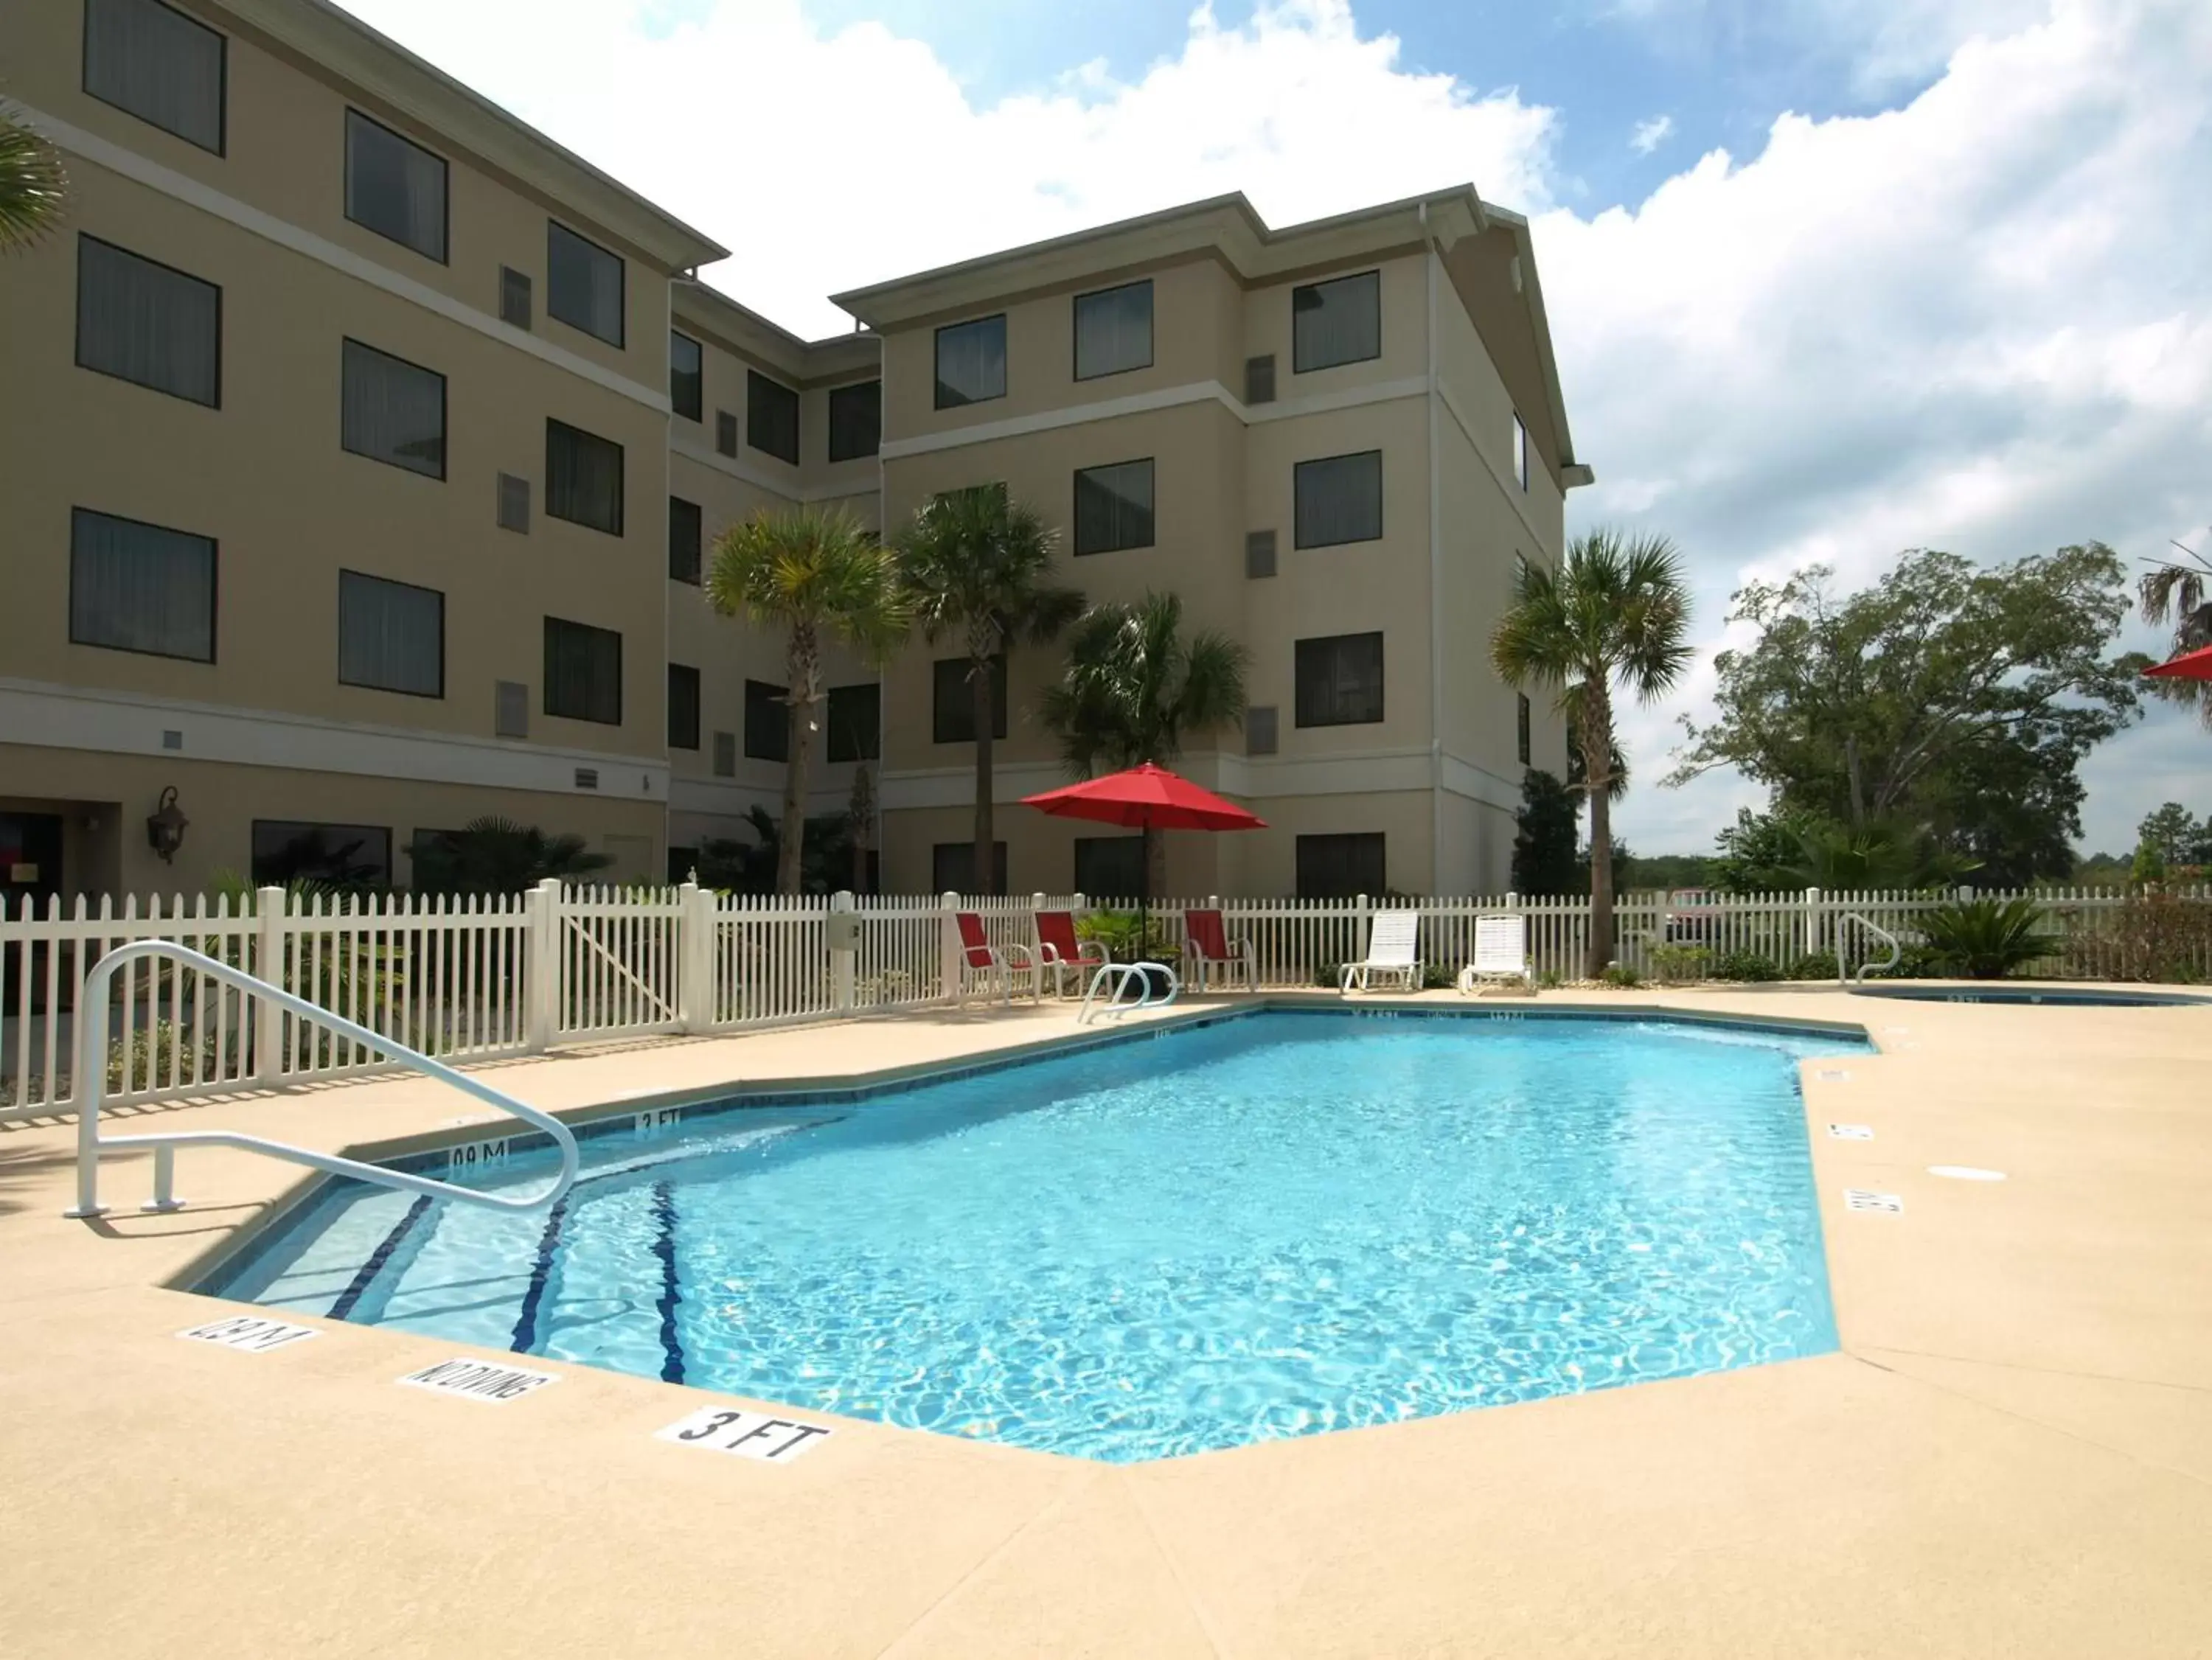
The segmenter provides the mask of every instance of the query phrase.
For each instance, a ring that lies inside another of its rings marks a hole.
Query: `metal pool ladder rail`
[[[1846,912],[1837,920],[1837,954],[1839,985],[1845,983],[1844,924],[1855,922],[1888,944],[1890,954],[1886,961],[1876,965],[1863,959],[1855,973],[1848,975],[1849,983],[1862,984],[1869,972],[1886,972],[1897,966],[1901,960],[1901,943],[1898,936],[1860,912]]]
[[[1152,990],[1152,974],[1155,972],[1165,977],[1169,988],[1164,997],[1157,1000],[1157,1006],[1164,1007],[1173,1003],[1180,993],[1181,980],[1172,966],[1164,963],[1147,961],[1133,963],[1105,963],[1092,976],[1078,1015],[1078,1024],[1087,1024],[1093,1018],[1094,1004],[1102,988],[1111,983],[1111,989],[1104,1003],[1097,1005],[1097,1015],[1117,1017],[1155,1003]],[[1139,992],[1134,1003],[1123,1003],[1122,993],[1133,983]]]
[[[98,1197],[99,1160],[106,1149],[153,1148],[155,1160],[154,1198],[141,1209],[156,1213],[175,1210],[185,1203],[173,1195],[173,1148],[184,1145],[238,1147],[375,1184],[463,1201],[495,1209],[526,1213],[544,1209],[565,1194],[578,1174],[578,1148],[569,1129],[556,1118],[443,1063],[218,960],[168,940],[144,940],[106,954],[85,978],[80,994],[76,1074],[78,1104],[77,1203],[64,1215],[88,1219],[106,1212]],[[550,1184],[535,1195],[501,1197],[415,1174],[228,1130],[199,1130],[101,1138],[98,1119],[106,1074],[109,985],[116,971],[141,958],[167,958],[256,998],[258,1020],[272,1020],[280,1009],[351,1039],[546,1131],[560,1151],[561,1168]]]

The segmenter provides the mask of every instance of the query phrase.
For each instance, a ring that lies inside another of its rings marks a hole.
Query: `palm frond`
[[[59,223],[65,204],[69,180],[52,143],[9,110],[0,107],[0,253],[29,248]]]

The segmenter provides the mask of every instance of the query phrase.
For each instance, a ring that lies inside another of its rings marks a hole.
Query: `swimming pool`
[[[550,1215],[517,1216],[342,1182],[207,1289],[234,1298],[665,1378],[778,1403],[1113,1462],[1136,1461],[1816,1354],[1836,1345],[1796,1064],[1800,1057],[1863,1049],[1860,1039],[1645,1021],[1265,1012],[864,1099],[760,1106],[586,1141],[584,1176]],[[550,1153],[520,1154],[461,1178],[494,1190],[540,1181]]]

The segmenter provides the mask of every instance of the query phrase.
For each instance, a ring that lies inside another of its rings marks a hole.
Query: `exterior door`
[[[11,918],[22,916],[27,903],[43,916],[52,898],[61,891],[64,821],[59,815],[0,811],[0,915]],[[18,1012],[21,976],[28,974],[32,1013],[45,1013],[47,945],[44,942],[11,948],[0,944],[0,1014],[11,1015]]]

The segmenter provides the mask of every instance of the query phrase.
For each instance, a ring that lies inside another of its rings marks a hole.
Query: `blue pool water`
[[[1372,1018],[1274,1012],[849,1102],[696,1115],[651,1139],[632,1132],[585,1142],[585,1175],[554,1215],[514,1216],[344,1183],[213,1289],[227,1296],[671,1379],[792,1405],[1115,1462],[1140,1460],[1816,1354],[1836,1344],[1795,1062],[1864,1047],[1857,1039],[1630,1021]],[[541,1181],[552,1155],[533,1152],[469,1180],[502,1190]]]

